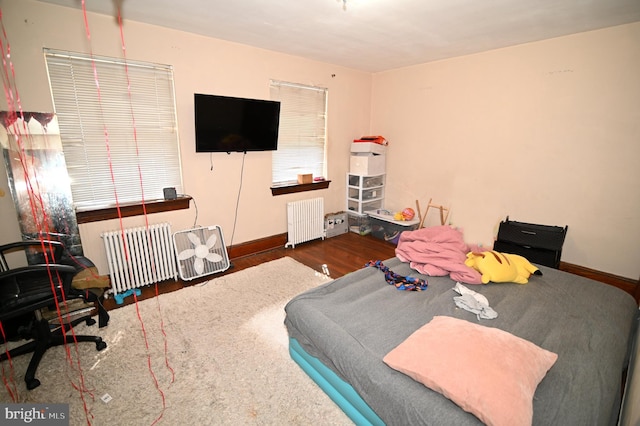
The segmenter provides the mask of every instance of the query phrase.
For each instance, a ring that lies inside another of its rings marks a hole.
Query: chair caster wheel
[[[26,383],[27,390],[32,390],[40,386],[41,382],[37,379],[33,378],[35,379],[27,380]]]
[[[102,341],[96,342],[96,348],[99,352],[107,347],[107,343],[101,340]]]

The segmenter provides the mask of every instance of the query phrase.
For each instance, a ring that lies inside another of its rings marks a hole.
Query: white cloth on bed
[[[498,314],[496,311],[489,306],[488,299],[484,296],[467,288],[458,282],[457,282],[453,289],[455,291],[460,295],[453,298],[456,305],[457,306],[468,311],[476,314],[478,319],[493,319],[497,318]]]

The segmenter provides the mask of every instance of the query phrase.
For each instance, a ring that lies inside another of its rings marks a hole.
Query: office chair
[[[74,267],[53,262],[61,259],[64,248],[61,243],[46,241],[23,241],[0,246],[0,325],[3,325],[0,340],[5,341],[15,337],[33,340],[0,355],[0,362],[12,357],[33,352],[32,356],[25,375],[25,381],[28,391],[40,386],[40,381],[34,377],[39,364],[48,348],[74,342],[74,338],[66,333],[74,326],[85,320],[88,326],[96,323],[89,314],[69,321],[62,321],[62,325],[54,325],[42,317],[41,310],[48,307],[56,307],[56,301],[62,310],[67,300],[83,298],[82,294],[72,290],[72,281],[78,270]],[[42,262],[34,265],[11,268],[7,260],[9,252],[28,251]],[[100,336],[76,335],[75,342],[94,342],[98,351],[105,349],[107,345]],[[5,323],[15,327],[16,335],[12,337],[5,332]]]
[[[102,298],[103,288],[108,287],[108,279],[106,287],[101,277],[97,277],[97,270],[93,262],[84,256],[73,256],[60,241],[48,240],[27,240],[0,246],[0,272],[7,270],[9,267],[5,254],[14,251],[25,251],[28,255],[27,259],[30,264],[39,264],[54,263],[72,266],[77,270],[70,290],[72,298],[80,298],[89,303],[93,303],[97,310],[100,328],[106,326],[110,318],[109,314],[102,304]],[[96,283],[94,291],[87,289],[86,280]],[[80,278],[83,283],[76,289],[76,278]],[[42,250],[46,246],[46,253]]]

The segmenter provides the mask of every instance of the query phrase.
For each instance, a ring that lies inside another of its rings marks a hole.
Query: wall
[[[451,206],[451,224],[463,227],[467,241],[491,246],[499,221],[509,214],[511,219],[539,223],[570,226],[563,255],[564,261],[635,279],[640,275],[640,169],[637,165],[640,151],[640,23],[611,28],[380,73],[374,75],[237,44],[125,20],[124,28],[128,58],[174,65],[184,190],[197,200],[199,225],[222,225],[228,245],[286,232],[285,202],[317,195],[325,196],[326,211],[344,210],[345,177],[350,140],[366,133],[383,134],[390,142],[387,161],[387,207],[397,209],[429,200]],[[233,230],[243,156],[239,154],[195,154],[192,95],[198,92],[268,99],[270,78],[329,87],[329,190],[275,197],[270,196],[270,153],[247,154],[235,232]],[[27,0],[0,2],[24,110],[53,111],[41,48],[89,52],[81,11]],[[119,30],[114,18],[89,13],[93,53],[117,57],[121,55]],[[85,253],[106,271],[100,231],[119,228],[116,220],[80,226]],[[177,230],[193,226],[196,209],[149,216],[151,223],[169,220]],[[2,238],[15,227],[4,220],[7,195],[2,200]],[[125,219],[125,226],[142,224],[143,218]],[[430,215],[427,224],[436,224],[437,215]]]
[[[368,131],[370,120],[371,74],[224,41],[129,21],[125,18],[124,29],[127,59],[173,65],[174,69],[178,123],[184,186],[184,192],[194,197],[198,208],[197,224],[222,226],[227,245],[240,243],[286,232],[286,202],[313,196],[324,196],[326,211],[344,210],[345,176],[347,171],[350,141]],[[271,173],[271,153],[248,153],[244,159],[244,172],[241,178],[243,154],[198,154],[194,153],[193,96],[194,92],[269,99],[269,79],[281,80],[320,86],[329,88],[328,145],[328,177],[333,182],[328,190],[274,197],[270,193]],[[25,111],[53,111],[42,47],[88,53],[92,48],[94,55],[121,57],[119,26],[114,17],[88,13],[92,44],[89,48],[81,11],[28,0],[1,2],[4,23],[11,48],[11,59],[15,67],[18,91]],[[95,262],[102,273],[106,273],[106,259],[100,236],[101,231],[120,228],[117,220],[80,225],[85,254]],[[196,213],[192,204],[191,210],[149,215],[149,222],[171,221],[174,230],[190,228],[194,224]],[[124,226],[136,226],[144,223],[144,218],[125,219]],[[12,200],[6,195],[2,199],[3,217],[5,204]],[[2,231],[14,227],[3,220]],[[241,186],[236,222],[236,203]]]
[[[492,245],[499,221],[508,215],[512,220],[570,227],[561,260],[633,279],[640,275],[640,47],[640,23],[636,23],[380,73],[373,78],[372,132],[384,135],[390,142],[387,161],[388,182],[387,207],[398,210],[419,200],[424,207],[431,197],[435,203],[451,206],[451,224],[463,227],[467,241]],[[438,215],[429,213],[428,224],[437,224]]]

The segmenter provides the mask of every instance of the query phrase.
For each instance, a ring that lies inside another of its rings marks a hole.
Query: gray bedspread
[[[620,402],[621,378],[628,360],[632,337],[638,321],[638,308],[633,298],[617,288],[577,276],[541,266],[542,276],[533,276],[526,285],[508,283],[468,286],[468,288],[484,295],[499,315],[495,320],[478,320],[474,314],[456,307],[453,299],[455,282],[446,277],[428,277],[429,288],[422,292],[400,291],[385,282],[383,273],[374,268],[365,268],[297,296],[287,304],[285,324],[291,337],[295,338],[310,355],[316,357],[350,384],[388,425],[422,424],[427,425],[478,425],[480,421],[444,397],[383,363],[383,357],[412,333],[438,315],[447,315],[487,326],[500,328],[558,354],[558,360],[537,388],[534,400],[534,425],[610,425],[616,423]],[[424,277],[411,270],[408,265],[394,258],[383,262],[396,273]]]

